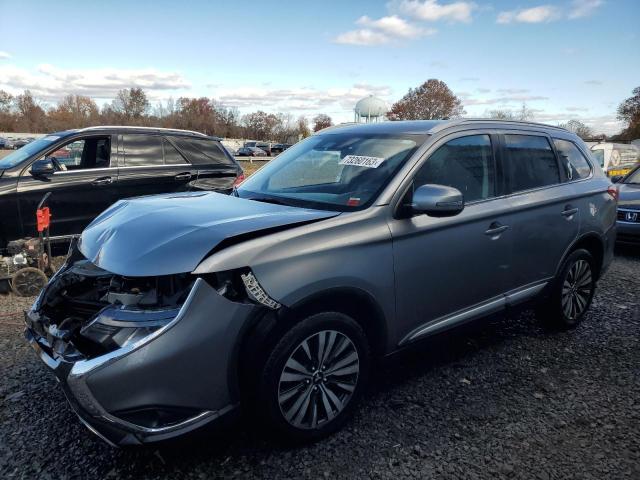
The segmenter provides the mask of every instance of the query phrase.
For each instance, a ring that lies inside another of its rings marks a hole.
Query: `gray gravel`
[[[19,317],[0,317],[0,478],[193,478],[232,477],[253,478],[332,477],[513,478],[563,479],[576,478],[640,478],[640,251],[621,251],[599,288],[590,314],[576,331],[551,335],[540,329],[530,312],[480,322],[470,329],[440,336],[412,352],[403,354],[378,369],[372,386],[354,421],[335,436],[314,445],[289,449],[264,440],[238,423],[222,434],[196,438],[173,446],[125,451],[111,448],[92,436],[76,419],[53,378],[22,339]],[[0,315],[19,310],[29,302],[0,296]]]

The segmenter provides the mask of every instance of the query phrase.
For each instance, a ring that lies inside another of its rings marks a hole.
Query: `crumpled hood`
[[[640,210],[640,185],[634,184],[618,184],[619,196],[618,207],[621,208],[636,209]]]
[[[155,276],[189,272],[193,271],[209,252],[224,240],[240,235],[262,230],[294,225],[337,216],[339,212],[323,211],[269,204],[211,192],[190,192],[142,197],[117,202],[95,219],[83,232],[79,242],[79,249],[84,256],[100,268],[116,274],[127,276]]]

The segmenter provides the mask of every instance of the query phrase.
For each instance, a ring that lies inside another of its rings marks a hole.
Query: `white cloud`
[[[286,89],[273,89],[250,86],[217,89],[214,93],[213,97],[222,104],[229,107],[235,107],[254,110],[259,109],[275,111],[330,111],[334,110],[342,112],[352,110],[356,102],[367,95],[374,95],[385,98],[391,96],[391,89],[387,86],[377,86],[366,84],[355,84],[347,88],[336,88],[320,89],[307,87]]]
[[[139,87],[144,89],[153,97],[163,93],[190,88],[189,84],[182,75],[176,72],[166,72],[153,69],[117,69],[113,68],[95,69],[62,69],[46,63],[37,67],[36,71],[24,69],[11,65],[0,65],[0,89],[4,89],[13,93],[18,93],[25,89],[29,89],[37,97],[47,100],[57,100],[68,94],[76,94],[85,95],[100,99],[109,99],[115,97],[117,91],[124,88]]]
[[[505,106],[509,104],[517,103],[520,104],[529,102],[549,100],[549,97],[536,95],[506,95],[490,98],[470,98],[470,94],[456,94],[462,97],[462,102],[464,106],[485,105],[498,105]]]
[[[4,59],[8,59],[12,57],[11,56],[8,52],[2,51],[0,51],[0,60]]]
[[[497,19],[497,23],[501,24],[518,23],[544,23],[557,20],[561,17],[561,12],[557,7],[550,5],[543,5],[526,9],[507,11],[499,12]]]
[[[568,16],[569,19],[577,19],[589,16],[599,7],[604,4],[604,0],[573,0],[571,5],[571,9]]]
[[[367,46],[371,46],[385,44],[401,39],[412,39],[437,33],[435,29],[425,28],[418,27],[395,15],[387,16],[375,20],[365,15],[356,20],[356,24],[366,28],[358,29],[342,33],[334,39],[334,43]]]
[[[390,39],[388,36],[381,32],[368,29],[357,29],[340,34],[334,39],[334,43],[343,44],[365,46],[374,46],[389,43]]]
[[[603,85],[603,83],[601,80],[591,79],[589,80],[585,80],[584,83],[588,85],[599,86]]]
[[[419,20],[433,22],[443,20],[451,22],[459,22],[468,23],[472,21],[472,13],[476,6],[474,2],[461,1],[445,4],[441,4],[436,0],[402,0],[398,2],[393,2],[389,5],[396,8],[402,13]]]

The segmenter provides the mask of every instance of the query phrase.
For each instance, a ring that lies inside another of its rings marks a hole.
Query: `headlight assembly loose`
[[[269,296],[260,285],[256,278],[251,271],[240,275],[243,282],[248,295],[251,299],[271,309],[278,309],[281,305],[270,297]]]

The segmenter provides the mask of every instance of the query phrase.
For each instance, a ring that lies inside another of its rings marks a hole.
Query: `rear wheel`
[[[367,378],[370,359],[369,347],[363,330],[353,319],[341,313],[333,312],[312,315],[296,325],[281,338],[268,357],[260,379],[258,404],[263,408],[263,421],[287,440],[309,441],[324,437],[342,427],[353,413],[361,397]]]
[[[594,260],[590,253],[583,249],[578,249],[570,254],[564,263],[552,286],[550,298],[538,307],[537,314],[538,318],[546,325],[550,327],[564,329],[573,328],[578,325],[590,307],[595,291]]]

